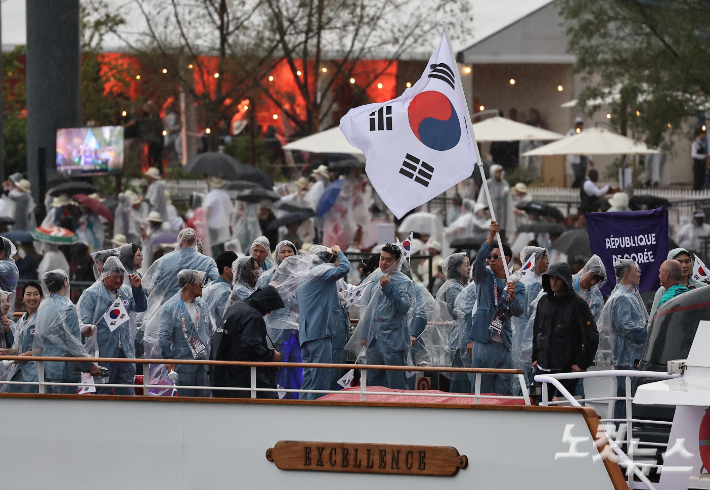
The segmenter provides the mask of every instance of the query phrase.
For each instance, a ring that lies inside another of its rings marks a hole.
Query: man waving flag
[[[474,138],[467,123],[468,114],[461,87],[457,66],[445,32],[438,47],[434,52],[421,78],[398,98],[387,102],[367,105],[352,109],[341,119],[340,128],[350,143],[364,152],[367,160],[366,172],[377,193],[398,219],[410,210],[427,202],[470,176],[477,160]]]

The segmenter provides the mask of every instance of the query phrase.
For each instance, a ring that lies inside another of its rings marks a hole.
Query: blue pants
[[[8,393],[38,393],[38,386],[34,385],[8,385]],[[14,375],[9,381],[14,381],[19,382],[26,381],[22,375],[22,371],[18,369]],[[37,378],[30,381],[37,381]]]
[[[336,348],[332,349],[332,353],[333,364],[346,364],[348,357],[348,351],[342,348]],[[341,389],[341,386],[336,383],[348,371],[337,369],[332,369],[332,378],[330,389],[334,391]]]
[[[614,419],[625,419],[627,414],[626,407],[626,400],[616,400],[614,407]],[[618,397],[626,397],[626,377],[617,377],[616,380],[617,384],[616,395]],[[628,366],[618,366],[613,369],[620,370],[631,370],[635,368]],[[618,428],[618,425],[626,422],[614,422]]]
[[[471,393],[471,385],[470,378],[468,373],[451,373],[450,392],[453,393],[463,393],[467,394]],[[467,368],[471,367],[471,357],[468,356],[466,350],[456,349],[452,359],[452,367],[460,367]]]
[[[78,386],[72,386],[44,385],[44,393],[55,394],[71,394],[75,395],[78,394]],[[80,383],[81,380],[78,376],[77,378],[61,379],[55,379],[45,378],[45,381],[49,383]]]
[[[405,371],[399,371],[367,370],[367,384],[371,386],[383,386],[392,389],[399,389],[403,390],[407,389],[406,378]],[[375,338],[367,348],[367,365],[376,365],[401,366],[406,365],[406,351],[386,352],[381,352],[377,344],[377,340]]]
[[[512,354],[503,343],[492,341],[484,344],[474,341],[473,346],[471,368],[513,369],[513,363]],[[501,395],[512,395],[512,375],[506,374],[481,374],[481,393],[495,393]],[[475,373],[471,380],[471,392],[475,393]]]
[[[333,363],[333,350],[330,336],[326,338],[308,341],[301,344],[301,356],[303,363]],[[304,368],[303,373],[303,383],[301,388],[304,390],[328,390],[330,386],[332,374],[330,369]],[[299,399],[314,400],[323,396],[325,394],[314,393],[304,393],[299,396]]]
[[[102,364],[108,366],[109,374],[107,384],[128,384],[133,385],[135,380],[135,375],[136,369],[135,364],[114,363]],[[113,389],[113,394],[126,396],[129,395],[135,395],[135,388],[119,388],[101,387],[97,384],[97,394],[109,395]],[[124,351],[121,349],[118,354],[117,358],[126,358]]]
[[[207,366],[199,365],[195,371],[191,372],[186,371],[193,366],[184,365],[176,365],[175,370],[179,376],[177,385],[190,386],[209,386],[209,382],[207,370]],[[185,397],[205,397],[209,396],[209,390],[205,389],[201,389],[197,390],[193,389],[178,389],[178,396]]]

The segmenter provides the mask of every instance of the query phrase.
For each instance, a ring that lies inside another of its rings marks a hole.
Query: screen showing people
[[[57,160],[57,170],[69,176],[92,175],[102,175],[122,172],[124,156],[124,128],[120,126],[103,126],[101,127],[65,128],[57,130],[56,146]]]

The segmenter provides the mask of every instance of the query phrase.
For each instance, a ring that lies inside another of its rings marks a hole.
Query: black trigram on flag
[[[455,78],[454,73],[450,67],[446,64],[442,62],[442,63],[430,65],[431,71],[428,76],[428,78],[435,78],[443,81],[447,83],[453,90],[455,87]]]
[[[399,173],[428,188],[428,186],[433,176],[434,167],[409,154],[407,154],[400,170]]]
[[[370,131],[383,130],[392,130],[392,106],[387,105],[389,106],[381,107],[378,111],[370,113]]]

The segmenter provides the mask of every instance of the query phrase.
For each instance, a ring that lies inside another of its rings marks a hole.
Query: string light
[[[564,88],[562,85],[558,85],[557,89],[560,93],[561,92],[565,89]]]
[[[167,136],[167,131],[165,130],[163,130],[162,133],[163,136]]]
[[[141,76],[140,75],[136,75],[135,79],[136,78],[138,80],[140,80]]]
[[[328,71],[326,67],[324,67],[320,70],[324,73],[328,73],[326,72]]]
[[[465,67],[463,71],[467,74],[471,73],[471,68],[467,66],[468,67]]]
[[[189,64],[188,67],[189,69],[193,69],[193,64]]]
[[[407,82],[406,85],[407,88],[410,88],[412,86],[411,82]]]
[[[303,73],[299,70],[296,72],[298,76],[301,76],[302,74]]]
[[[611,119],[611,114],[609,113],[607,113],[606,116],[607,119]]]
[[[485,109],[486,108],[482,105],[479,106],[479,111],[484,111]]]
[[[274,77],[273,76],[269,76],[269,81],[273,81],[274,79]]]
[[[509,81],[510,85],[515,85],[516,81],[515,79],[511,78]]]
[[[383,84],[382,83],[378,83],[378,85],[377,85],[379,89],[382,89],[383,88]]]
[[[355,83],[355,79],[354,78],[350,78],[350,83],[353,84]]]
[[[126,111],[122,111],[122,115],[124,118],[127,114],[127,113]]]
[[[273,119],[276,120],[278,119],[278,115],[277,114],[273,114]]]
[[[219,78],[220,74],[219,76],[219,73],[215,73],[214,76],[214,78]]]
[[[244,110],[248,110],[249,108],[249,106],[248,105],[244,105],[243,108]]]
[[[167,69],[165,67],[162,71],[163,74],[166,74],[167,73]]]

